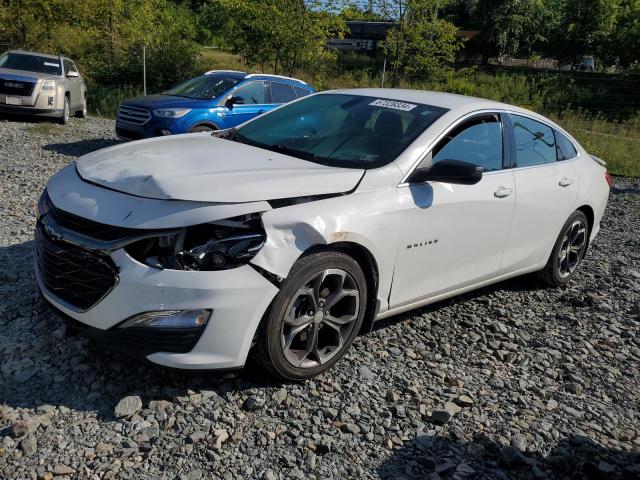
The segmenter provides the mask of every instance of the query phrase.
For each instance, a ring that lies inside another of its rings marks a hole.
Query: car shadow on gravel
[[[378,467],[378,474],[383,480],[400,479],[406,480],[441,479],[453,478],[460,479],[558,479],[628,480],[640,478],[640,452],[624,452],[602,446],[591,439],[583,436],[574,436],[562,439],[546,456],[535,453],[523,453],[513,446],[504,447],[482,434],[477,434],[471,442],[454,441],[444,437],[424,435],[406,443],[394,450],[390,457]]]
[[[97,138],[93,139],[85,139],[74,142],[58,143],[51,143],[42,147],[44,150],[51,151],[67,156],[74,157],[79,157],[97,150],[98,150],[122,143],[124,142],[115,138]]]
[[[376,331],[403,322],[415,317],[435,312],[445,307],[476,301],[481,298],[487,296],[496,291],[517,292],[536,292],[545,290],[548,288],[538,280],[534,273],[525,275],[506,280],[475,290],[462,294],[401,314],[396,315],[374,323],[372,331]]]

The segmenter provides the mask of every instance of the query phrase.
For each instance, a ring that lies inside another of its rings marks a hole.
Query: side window
[[[517,115],[511,115],[516,151],[515,167],[524,167],[556,162],[557,156],[555,139],[553,131],[550,127],[529,118]]]
[[[65,74],[71,71],[72,71],[71,64],[71,62],[67,60],[63,60],[64,70],[65,70]]]
[[[432,151],[432,162],[436,163],[443,160],[461,160],[482,167],[485,172],[503,169],[503,143],[501,123],[498,115],[492,114],[475,117],[463,123],[450,132]]]
[[[577,152],[572,142],[564,135],[558,131],[554,131],[557,144],[557,160],[566,160],[571,159],[577,156]]]
[[[242,104],[262,104],[266,103],[265,94],[265,82],[261,81],[253,81],[239,87],[233,94],[235,97],[239,97],[243,100]]]
[[[279,104],[286,103],[290,102],[296,98],[294,92],[293,87],[287,84],[278,82],[271,82],[271,103]]]
[[[300,87],[294,86],[294,88],[297,98],[301,98],[310,95],[311,93],[310,91],[304,88]]]

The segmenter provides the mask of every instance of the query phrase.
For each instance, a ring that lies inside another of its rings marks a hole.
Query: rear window
[[[52,75],[62,75],[62,70],[60,60],[55,58],[50,58],[36,55],[16,53],[11,52],[6,54],[0,58],[0,68],[10,69],[42,73]]]
[[[295,92],[297,97],[300,98],[307,96],[311,94],[311,91],[302,87],[294,86]]]
[[[577,156],[577,152],[573,144],[566,136],[556,130],[555,132],[557,148],[557,160],[566,160],[574,158]]]

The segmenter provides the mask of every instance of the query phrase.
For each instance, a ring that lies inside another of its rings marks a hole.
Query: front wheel
[[[282,287],[260,328],[258,340],[254,353],[258,362],[272,374],[286,380],[303,380],[324,372],[344,356],[354,340],[363,321],[367,299],[367,285],[362,269],[352,257],[338,252],[320,252],[304,257],[297,262]]]
[[[587,248],[589,240],[589,228],[588,221],[584,213],[580,211],[575,211],[569,218],[563,227],[558,237],[546,266],[540,273],[540,278],[547,284],[551,286],[559,286],[565,284],[571,280],[583,258]]]
[[[65,125],[69,123],[70,113],[70,108],[69,97],[65,96],[64,101],[62,116],[60,117],[59,122],[60,124]]]

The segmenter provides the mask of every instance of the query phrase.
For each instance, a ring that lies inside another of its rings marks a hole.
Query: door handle
[[[503,198],[507,197],[513,193],[513,189],[511,188],[506,188],[501,186],[494,192],[494,196],[498,198]]]
[[[566,187],[572,185],[574,182],[574,180],[566,177],[564,177],[559,181],[559,185],[562,187]]]
[[[260,110],[256,113],[260,114],[264,113],[265,110],[263,109]]]

